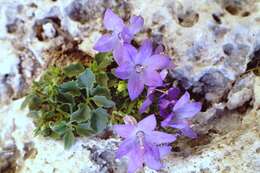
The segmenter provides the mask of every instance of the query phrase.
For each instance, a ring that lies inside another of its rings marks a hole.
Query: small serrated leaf
[[[98,84],[102,86],[107,87],[108,85],[108,81],[109,79],[106,73],[104,72],[100,72],[96,74],[97,85]]]
[[[72,104],[68,103],[64,103],[58,106],[59,110],[63,112],[64,113],[71,113],[73,108]]]
[[[65,149],[69,149],[75,142],[75,137],[72,131],[70,130],[66,131],[66,132],[63,137],[64,143],[64,147]]]
[[[68,66],[63,69],[64,74],[68,77],[73,77],[78,75],[83,72],[85,68],[84,67],[82,64],[76,63],[77,64],[72,64]]]
[[[51,124],[49,125],[51,129],[51,130],[60,135],[66,134],[65,133],[68,129],[69,128],[66,123],[67,122],[62,121],[60,122],[59,122],[55,124]]]
[[[86,105],[82,104],[80,104],[78,110],[72,113],[71,116],[71,121],[75,121],[81,123],[79,122],[84,122],[90,119],[91,117],[91,112],[90,108]]]
[[[117,90],[119,92],[126,91],[127,89],[127,85],[125,81],[121,81],[118,83]]]
[[[79,89],[76,81],[70,81],[66,82],[60,85],[59,87],[59,91],[62,92],[67,92],[77,90]]]
[[[58,97],[57,98],[58,102],[63,103],[71,103],[73,106],[75,103],[74,97],[70,94],[68,93],[59,93]]]
[[[80,88],[86,88],[90,90],[93,88],[95,80],[95,76],[91,70],[90,69],[86,69],[78,78],[78,84]]]
[[[98,95],[107,96],[105,97],[110,97],[110,94],[108,88],[97,85],[99,86],[95,87],[92,91],[92,94],[93,96]]]
[[[104,96],[95,95],[95,96],[91,98],[95,103],[97,106],[101,106],[105,108],[110,108],[116,105],[115,104],[113,101],[112,101],[108,99]]]
[[[42,103],[42,99],[39,97],[35,95],[34,94],[31,98],[31,100],[28,105],[30,110],[36,110],[40,109],[41,103]]]
[[[21,105],[21,109],[25,109],[23,108],[27,107],[27,104],[28,106],[32,98],[32,95],[28,95],[28,97],[27,95]]]
[[[96,132],[91,128],[91,127],[89,123],[82,123],[84,124],[80,124],[75,127],[76,129],[77,134],[83,136],[89,136],[93,134],[94,133]]]
[[[97,132],[101,132],[102,131],[107,127],[108,121],[108,114],[106,110],[102,108],[99,108],[93,111],[92,112],[91,125],[93,129]]]
[[[98,53],[97,55],[96,53],[95,60],[97,63],[98,69],[101,70],[107,68],[107,66],[109,66],[113,61],[113,57],[111,53]]]

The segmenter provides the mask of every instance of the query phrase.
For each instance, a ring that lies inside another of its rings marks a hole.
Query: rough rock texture
[[[99,37],[104,30],[101,20],[104,10],[109,7],[113,9],[126,20],[133,14],[142,15],[145,20],[145,27],[142,34],[137,35],[136,41],[139,42],[146,36],[150,36],[154,41],[164,44],[169,55],[173,58],[177,68],[172,73],[175,78],[181,81],[185,88],[191,88],[193,92],[205,95],[206,100],[212,103],[221,101],[224,95],[228,93],[231,88],[233,83],[239,75],[246,71],[247,64],[254,55],[255,51],[260,48],[260,33],[259,29],[260,17],[259,11],[260,5],[259,1],[253,0],[243,0],[239,1],[235,0],[204,0],[198,1],[184,0],[169,0],[151,1],[134,0],[128,1],[106,0],[85,0],[33,1],[29,0],[23,1],[16,1],[3,1],[0,6],[1,12],[0,41],[4,43],[0,44],[3,51],[0,61],[4,67],[0,74],[1,85],[0,99],[2,103],[9,101],[5,97],[13,98],[18,97],[21,92],[25,90],[31,82],[32,77],[38,77],[36,71],[45,67],[48,62],[45,52],[54,49],[65,50],[78,48],[91,55],[95,53],[92,48],[93,44]],[[6,60],[6,56],[13,57]]]
[[[256,0],[202,0],[198,1],[186,0],[131,0],[127,1],[115,0],[47,0],[42,1],[22,0],[0,0],[0,47],[1,51],[0,62],[0,105],[9,103],[13,99],[21,97],[36,77],[50,64],[65,63],[76,60],[86,60],[96,52],[91,48],[104,31],[102,24],[102,16],[105,9],[111,8],[126,20],[133,14],[142,15],[145,20],[145,27],[142,33],[138,34],[135,41],[138,45],[147,35],[154,41],[165,45],[166,51],[174,60],[176,67],[171,73],[174,78],[178,79],[183,87],[190,90],[193,96],[203,102],[203,112],[198,115],[194,121],[194,129],[200,134],[200,138],[195,141],[180,140],[174,149],[175,153],[166,159],[166,166],[163,172],[259,172],[259,118],[260,98],[259,77],[255,77],[252,72],[244,73],[253,68],[259,63],[260,37],[260,2]],[[70,151],[64,151],[61,142],[47,139],[33,137],[32,132],[34,126],[30,119],[25,116],[27,110],[21,111],[19,107],[22,100],[18,100],[0,109],[0,172],[6,171],[39,172],[94,172],[117,172],[122,173],[126,170],[124,162],[114,162],[112,153],[116,148],[119,140],[78,139],[77,143]],[[66,159],[66,166],[62,161]],[[146,168],[146,172],[152,172]]]
[[[54,172],[58,173],[63,172],[84,173],[109,172],[124,173],[126,169],[125,161],[114,161],[114,153],[119,143],[119,139],[114,139],[104,140],[93,138],[85,138],[77,139],[76,143],[70,150],[64,151],[62,142],[39,137],[33,137],[32,132],[34,127],[31,119],[26,117],[27,110],[20,110],[21,100],[17,100],[7,107],[2,108],[0,112],[0,125],[1,129],[0,144],[0,159],[4,158],[0,165],[0,170],[10,171],[11,169],[17,172],[28,173],[45,173]],[[243,172],[254,173],[260,171],[260,157],[259,153],[260,147],[260,112],[254,109],[243,114],[244,117],[239,126],[232,127],[223,134],[212,134],[212,140],[204,142],[203,136],[197,140],[188,142],[189,150],[185,150],[175,151],[165,159],[165,168],[161,172],[215,172],[234,172],[238,173]],[[146,167],[143,172],[155,172]]]

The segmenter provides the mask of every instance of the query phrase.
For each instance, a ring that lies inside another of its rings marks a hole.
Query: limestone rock
[[[255,103],[254,107],[257,109],[259,109],[260,107],[260,77],[256,77],[255,79],[254,90],[255,102],[253,103]]]
[[[171,56],[177,66],[172,72],[173,76],[180,81],[185,88],[190,88],[193,92],[205,95],[206,100],[213,103],[220,102],[224,95],[228,93],[236,79],[239,75],[245,72],[248,62],[250,62],[254,52],[258,50],[260,46],[259,15],[259,1],[253,0],[230,1],[222,0],[217,1],[211,0],[192,1],[190,0],[170,0],[150,1],[148,2],[140,0],[123,1],[107,0],[82,0],[40,1],[34,2],[29,0],[23,1],[6,1],[0,5],[1,13],[1,29],[0,39],[11,46],[8,50],[3,48],[4,51],[9,51],[16,56],[17,62],[19,62],[19,57],[24,57],[19,63],[26,61],[31,68],[23,75],[16,72],[10,80],[11,83],[19,83],[13,86],[7,86],[2,90],[11,91],[6,95],[15,97],[15,95],[28,87],[23,87],[30,83],[31,76],[37,77],[38,73],[34,71],[44,68],[46,63],[44,56],[44,51],[57,48],[61,46],[63,49],[70,48],[75,48],[79,44],[81,49],[92,56],[95,52],[92,48],[97,40],[104,31],[102,24],[102,16],[106,8],[111,8],[126,20],[133,14],[144,16],[145,22],[145,27],[142,33],[136,36],[136,40],[139,44],[146,36],[150,36],[152,40],[165,45],[167,54]],[[5,75],[12,75],[11,70]],[[26,50],[26,57],[25,55],[22,50]]]
[[[0,63],[0,104],[5,104],[14,99],[21,97],[34,79],[49,65],[56,62],[55,58],[60,57],[59,62],[71,56],[64,55],[56,50],[71,50],[73,57],[83,59],[96,53],[92,48],[94,44],[104,31],[102,24],[102,16],[106,8],[111,8],[127,21],[132,14],[144,16],[145,22],[144,30],[136,36],[135,43],[140,44],[142,40],[148,36],[154,41],[165,45],[166,53],[172,57],[177,67],[171,71],[171,75],[178,80],[183,87],[190,90],[192,94],[199,95],[206,109],[195,118],[193,127],[200,135],[200,139],[194,141],[180,140],[178,146],[189,147],[186,151],[177,152],[178,147],[174,148],[174,153],[165,159],[165,168],[162,172],[260,172],[259,143],[259,113],[256,109],[260,106],[259,78],[251,74],[243,74],[247,71],[248,63],[254,59],[254,53],[260,50],[260,2],[256,0],[202,0],[198,1],[186,0],[162,0],[152,1],[134,0],[128,1],[106,0],[62,0],[56,1],[8,0],[2,0],[0,4],[0,46],[1,50]],[[85,138],[77,139],[77,143],[69,151],[64,151],[62,142],[33,136],[34,126],[31,119],[26,116],[27,110],[20,110],[21,99],[0,109],[0,172],[9,168],[13,170],[24,172],[73,172],[77,173],[86,172],[113,172],[123,173],[126,169],[125,161],[114,161],[114,152],[117,148],[119,140],[113,138],[106,140],[94,138],[89,139]],[[153,172],[145,167],[144,172]],[[254,103],[254,109],[250,108]],[[52,63],[49,58],[53,58]],[[243,111],[238,110],[242,107]]]

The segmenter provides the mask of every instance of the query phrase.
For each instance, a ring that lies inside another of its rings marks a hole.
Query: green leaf
[[[55,124],[51,124],[50,122],[50,125],[49,125],[51,129],[51,130],[60,135],[66,134],[65,133],[69,128],[66,123],[67,122],[62,121]]]
[[[31,98],[31,101],[29,103],[29,109],[32,110],[36,110],[40,109],[40,107],[42,103],[42,99],[39,97],[35,95],[34,94]]]
[[[70,130],[66,131],[66,132],[63,137],[64,143],[64,147],[65,149],[69,149],[75,142],[75,137],[72,131]]]
[[[102,70],[108,67],[113,61],[113,57],[111,53],[98,53],[97,55],[96,53],[95,60],[97,63],[98,69],[101,70]]]
[[[91,112],[90,108],[86,105],[82,104],[80,104],[78,110],[72,113],[71,116],[71,121],[84,122],[90,119],[91,117]]]
[[[96,132],[91,128],[91,127],[89,123],[83,123],[81,124],[80,124],[75,127],[76,129],[77,134],[83,136],[89,136],[93,134],[94,133]]]
[[[108,85],[108,81],[109,79],[106,73],[104,72],[100,72],[96,74],[97,85],[98,84],[102,86],[107,87]]]
[[[106,108],[110,108],[116,105],[115,104],[113,101],[109,100],[104,96],[95,95],[95,96],[91,98],[95,103],[97,106],[101,106]]]
[[[94,96],[95,95],[102,95],[108,97],[110,97],[110,94],[108,88],[97,85],[99,86],[95,87],[92,91],[92,95]]]
[[[37,118],[39,115],[39,111],[31,111],[26,115],[29,117],[33,118]]]
[[[28,95],[28,97],[27,95],[21,105],[21,109],[24,109],[30,102],[32,98],[32,95]]]
[[[127,89],[127,85],[125,81],[121,81],[118,83],[117,90],[119,92],[121,92],[126,90]]]
[[[70,94],[68,93],[59,93],[58,97],[57,98],[58,102],[63,103],[71,103],[73,106],[75,103],[74,97]]]
[[[97,132],[101,132],[102,131],[107,127],[108,121],[108,114],[105,109],[101,108],[99,108],[93,111],[92,112],[91,125],[93,129]]]
[[[78,64],[72,64],[68,66],[63,69],[64,74],[68,77],[72,77],[77,76],[84,71],[85,68],[84,67],[82,64],[76,63]]]
[[[77,82],[75,81],[70,81],[66,82],[60,85],[59,87],[59,91],[62,92],[67,92],[77,90],[79,89],[77,85]]]
[[[73,108],[72,104],[66,103],[64,103],[58,106],[59,110],[63,112],[64,113],[71,113]]]
[[[90,90],[93,88],[95,80],[95,76],[91,70],[90,69],[86,69],[84,72],[84,73],[81,74],[78,79],[78,83],[80,88],[86,88]]]
[[[62,93],[68,92],[74,96],[80,96],[81,92],[80,93],[80,89],[78,85],[77,81],[69,81],[67,82],[66,82],[60,85],[59,88],[59,92],[64,92]]]

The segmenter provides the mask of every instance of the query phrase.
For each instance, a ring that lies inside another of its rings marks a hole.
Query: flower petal
[[[156,86],[154,87],[161,86],[163,85],[163,82],[159,73],[156,71],[152,69],[147,68],[147,69],[144,70],[142,74],[143,80],[146,85],[151,87],[152,86]]]
[[[118,40],[115,36],[108,34],[106,34],[102,36],[97,42],[94,47],[95,50],[101,52],[108,52],[113,50],[117,45]]]
[[[156,125],[156,119],[154,115],[155,114],[152,114],[147,117],[143,119],[139,122],[137,126],[138,126],[138,128],[144,131],[148,131],[146,132],[153,131],[155,129]]]
[[[163,69],[160,73],[161,79],[163,80],[167,77],[168,73],[168,70],[167,69]]]
[[[130,24],[129,29],[132,34],[133,35],[134,35],[139,32],[142,28],[144,24],[144,19],[140,16],[135,16],[135,15],[131,17],[130,20]]]
[[[148,96],[144,101],[139,109],[139,113],[144,113],[153,102]]]
[[[167,155],[171,152],[171,148],[173,147],[169,146],[162,146],[160,147],[159,148],[160,156],[161,158]]]
[[[124,80],[129,79],[132,72],[131,69],[132,71],[133,67],[132,68],[130,63],[125,63],[123,64],[122,64],[115,69],[115,75],[119,78]]]
[[[177,100],[178,97],[180,93],[180,89],[176,87],[173,87],[169,89],[168,92],[167,98],[170,100]]]
[[[125,47],[126,52],[130,58],[128,59],[131,59],[132,62],[134,62],[134,58],[137,54],[137,49],[133,46],[130,44],[124,44],[124,49]]]
[[[162,44],[161,44],[157,46],[154,52],[155,55],[160,54],[164,52],[164,48]]]
[[[200,102],[193,102],[195,103],[190,103],[184,104],[186,105],[182,107],[176,110],[175,109],[176,118],[179,119],[191,118],[197,114],[199,112],[200,112],[202,106]]]
[[[121,36],[124,42],[126,43],[130,43],[133,38],[134,35],[132,34],[130,30],[126,27],[124,27],[121,33]]]
[[[143,157],[143,153],[140,149],[140,147],[136,146],[128,155],[128,160],[129,158],[128,165],[128,173],[135,173],[139,168],[143,167],[143,163],[144,161]]]
[[[146,144],[145,147],[144,161],[147,166],[152,169],[157,170],[161,169],[162,168],[162,164],[160,160],[160,154],[159,150],[157,146],[153,145]]]
[[[115,61],[118,65],[123,64],[125,60],[124,59],[128,57],[125,57],[124,53],[124,49],[123,45],[119,42],[118,43],[114,49],[113,52],[113,57]]]
[[[158,144],[159,146],[159,144],[170,143],[176,140],[176,135],[173,135],[158,131],[154,131],[150,133],[147,140],[150,140],[148,141],[154,144]]]
[[[125,124],[127,125],[115,125],[113,126],[113,130],[120,136],[124,138],[126,138],[130,136],[132,132],[135,128],[136,127],[130,124]]]
[[[188,92],[185,92],[183,96],[177,101],[173,109],[173,111],[177,110],[181,108],[190,101],[190,96]]]
[[[168,56],[160,55],[154,55],[145,59],[144,64],[150,68],[150,69],[154,69],[157,70],[166,68],[168,66],[170,62],[170,60]]]
[[[144,88],[144,84],[143,81],[142,81],[140,76],[134,72],[134,73],[131,74],[128,81],[128,92],[131,100],[133,100],[137,98],[142,92]]]
[[[130,63],[133,64],[133,59],[132,57],[136,55],[137,51],[131,44],[123,43],[125,44],[119,43],[116,47],[113,52],[113,56],[115,60],[118,65],[125,64],[126,62],[126,64]]]
[[[128,138],[124,140],[120,145],[116,153],[116,158],[119,159],[130,152],[130,151],[134,149],[135,145],[135,139],[133,138]]]
[[[190,138],[193,138],[191,139],[197,138],[197,134],[188,126],[184,127],[186,128],[181,129],[182,134]]]
[[[124,25],[124,24],[123,20],[110,9],[107,9],[104,16],[104,25],[107,30],[111,30],[114,31],[119,32],[123,29]]]
[[[165,118],[167,119],[165,119],[161,122],[161,126],[164,127],[170,126],[172,123],[171,123],[174,116],[174,114],[170,113],[172,114],[170,114]]]
[[[145,60],[147,58],[151,56],[152,52],[152,42],[148,39],[144,41],[143,42],[141,46],[137,55],[136,55],[134,60],[135,64],[142,64]]]

